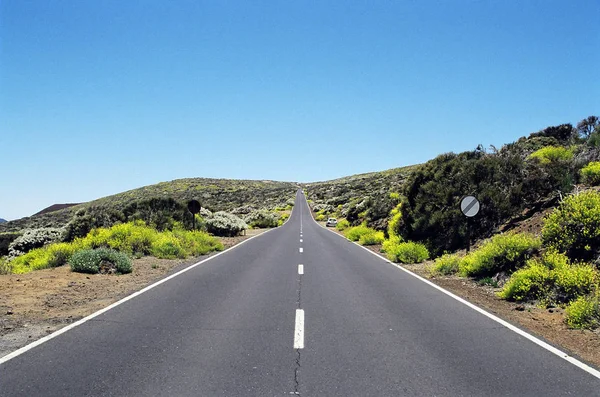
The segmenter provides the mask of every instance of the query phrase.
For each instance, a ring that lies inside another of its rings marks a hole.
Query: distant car
[[[335,227],[337,224],[337,219],[333,218],[328,218],[327,222],[326,223],[326,227]]]

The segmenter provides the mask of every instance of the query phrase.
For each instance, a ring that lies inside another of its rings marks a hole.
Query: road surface
[[[294,210],[286,225],[262,235],[193,268],[0,365],[0,396],[294,396],[585,396],[600,395],[600,380],[458,301],[319,226],[312,220],[304,197],[299,192]]]

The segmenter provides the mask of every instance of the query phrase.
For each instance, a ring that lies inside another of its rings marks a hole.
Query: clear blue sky
[[[29,215],[53,203],[86,201],[149,184],[186,177],[204,177],[314,181],[423,162],[443,152],[471,150],[481,143],[499,145],[550,125],[577,121],[591,114],[600,115],[600,1],[505,0],[485,1],[264,1],[47,1],[1,0],[0,9],[0,217],[13,219]]]

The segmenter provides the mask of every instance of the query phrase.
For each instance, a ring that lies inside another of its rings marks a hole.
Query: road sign
[[[196,200],[192,200],[188,202],[188,208],[189,210],[192,214],[196,214],[200,212],[201,207],[200,203]]]
[[[464,215],[468,217],[474,217],[479,212],[480,208],[480,204],[478,200],[473,196],[465,196],[461,201],[460,208]]]

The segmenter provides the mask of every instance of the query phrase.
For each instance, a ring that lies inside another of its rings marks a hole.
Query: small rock
[[[6,314],[9,315],[11,315],[15,313],[11,310],[7,310]]]
[[[550,313],[553,313],[555,311],[552,309],[548,309],[549,314]]]
[[[514,310],[520,311],[524,311],[525,309],[526,308],[522,305],[518,305],[520,306],[516,306]]]

